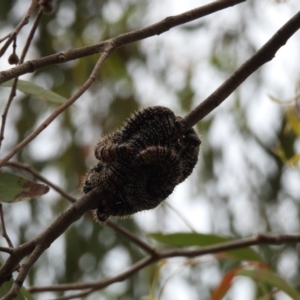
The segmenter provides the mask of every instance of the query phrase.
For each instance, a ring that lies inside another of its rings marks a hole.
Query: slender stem
[[[13,248],[1,247],[0,248],[0,252],[9,253],[7,254],[12,254],[13,252]]]
[[[124,228],[119,227],[119,226],[110,220],[109,219],[106,223],[107,226],[111,228],[118,233],[119,233],[126,237],[132,242],[148,253],[153,256],[155,256],[157,255],[157,251],[139,238]]]
[[[224,101],[235,89],[261,66],[274,58],[276,53],[288,40],[300,27],[300,11],[283,26],[249,59],[242,65],[214,92],[189,113],[183,120],[186,129],[193,127],[198,122],[206,116]]]
[[[2,115],[2,120],[0,132],[0,149],[1,149],[3,138],[4,140],[4,133],[6,122],[8,112],[11,104],[13,100],[16,95],[16,90],[18,81],[18,77],[16,77],[13,82],[13,83],[10,94],[5,107],[4,111]]]
[[[6,241],[8,245],[10,248],[14,248],[14,247],[7,233],[5,224],[3,211],[2,204],[0,201],[0,218],[2,230],[2,235]]]
[[[25,59],[25,57],[27,53],[32,41],[39,24],[44,12],[44,10],[40,9],[40,10],[36,17],[30,32],[27,39],[24,47],[20,58],[20,62],[19,64],[23,63]]]

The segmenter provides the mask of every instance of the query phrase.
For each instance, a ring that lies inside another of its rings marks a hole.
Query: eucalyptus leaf
[[[43,195],[49,191],[49,187],[45,185],[36,183],[18,175],[12,173],[4,172],[0,172],[0,202],[4,202],[11,203],[18,202],[24,200],[28,200]]]
[[[35,96],[40,99],[43,100],[51,102],[55,104],[60,104],[64,103],[67,99],[61,96],[54,92],[47,89],[45,89],[31,82],[19,79],[18,82],[17,89],[22,92],[29,95]],[[1,85],[1,86],[6,87],[12,87],[13,83],[13,80],[9,80]]]
[[[286,282],[286,281],[275,273],[269,270],[262,269],[256,270],[258,269],[255,269],[251,270],[241,270],[237,272],[237,275],[240,275],[249,277],[258,282],[263,282],[281,290],[291,297],[294,300],[300,300],[300,293]]]
[[[181,247],[197,246],[200,247],[212,246],[218,244],[234,241],[234,239],[210,234],[186,233],[181,233],[169,234],[165,235],[160,233],[152,233],[148,235],[148,236],[162,243],[174,246]],[[227,251],[225,252],[231,257],[239,260],[243,260],[263,262],[263,260],[257,252],[251,248],[247,247],[235,250]]]

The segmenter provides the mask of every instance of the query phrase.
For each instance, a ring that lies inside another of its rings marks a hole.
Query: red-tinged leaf
[[[213,292],[211,296],[210,300],[221,300],[231,287],[233,278],[235,277],[237,272],[240,268],[238,268],[230,271],[225,274],[222,280],[215,290]]]
[[[12,203],[24,200],[29,200],[41,196],[49,191],[49,187],[45,185],[36,183],[16,174],[4,172],[0,172],[0,201],[3,202]]]

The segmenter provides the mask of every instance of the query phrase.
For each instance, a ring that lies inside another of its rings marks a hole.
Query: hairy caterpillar
[[[198,160],[199,147],[201,142],[194,129],[190,129],[182,136],[180,117],[176,117],[170,109],[160,106],[154,106],[136,112],[125,124],[122,128],[102,138],[95,148],[95,156],[98,160],[97,165],[90,170],[86,178],[83,188],[84,194],[93,189],[106,192],[109,198],[102,201],[95,213],[100,222],[105,222],[109,216],[127,216],[143,210],[148,210],[154,208],[169,196],[173,191],[176,185],[185,180],[191,173]]]

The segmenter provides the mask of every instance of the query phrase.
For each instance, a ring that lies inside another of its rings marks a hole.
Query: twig
[[[32,293],[41,292],[52,291],[66,291],[75,290],[90,289],[89,288],[98,290],[106,287],[113,283],[121,282],[138,272],[140,270],[158,260],[160,259],[151,256],[147,256],[134,264],[127,270],[114,277],[103,280],[93,283],[76,283],[56,285],[40,287],[31,287],[27,290]]]
[[[0,50],[0,57],[4,54],[11,43],[20,31],[29,21],[29,19],[31,16],[36,10],[38,6],[38,1],[40,0],[32,0],[30,6],[27,11],[24,17],[20,23],[17,26],[13,32],[11,32],[6,42]],[[6,37],[5,38],[6,40]]]
[[[5,71],[0,72],[0,84],[8,80],[21,75],[32,72],[36,70],[56,64],[64,63],[68,61],[91,55],[102,52],[112,40],[117,48],[155,35],[158,35],[174,27],[200,18],[226,8],[247,1],[245,0],[219,0],[203,6],[178,15],[169,17],[159,22],[144,28],[117,36],[111,40],[107,40],[94,45],[83,47],[62,52],[41,58],[29,61],[23,64]]]
[[[267,62],[272,60],[276,53],[300,27],[300,12],[299,12],[293,17],[273,35],[271,39],[262,47],[249,59],[242,65],[214,92],[194,109],[182,120],[184,123],[186,130],[192,127],[198,122],[206,116],[218,106],[246,79],[259,68]]]
[[[118,233],[119,233],[125,236],[131,241],[148,253],[153,256],[157,256],[157,252],[156,249],[153,248],[143,241],[136,236],[134,235],[124,228],[119,227],[119,226],[110,220],[109,219],[106,223],[107,226],[111,228]]]
[[[39,126],[21,142],[12,149],[0,162],[0,167],[4,165],[9,159],[17,153],[30,142],[50,124],[58,116],[78,99],[95,81],[104,62],[108,57],[114,48],[113,42],[107,46],[107,47],[101,56],[87,81],[82,85],[78,91],[63,104],[53,111],[51,115]]]
[[[3,138],[4,140],[4,133],[6,121],[7,116],[10,106],[12,102],[12,101],[16,95],[16,90],[18,81],[18,77],[17,76],[14,80],[9,97],[5,107],[4,111],[2,115],[2,120],[0,132],[0,147],[1,149]]]
[[[41,9],[40,10],[36,17],[30,32],[27,39],[21,55],[20,60],[20,64],[24,62],[26,54],[27,54],[29,47],[35,34],[37,28],[43,15],[44,11],[45,10]]]
[[[169,207],[181,220],[193,233],[196,233],[196,231],[186,218],[181,215],[180,212],[177,211],[170,203],[166,202],[165,205]]]
[[[13,252],[13,248],[4,247],[0,247],[0,252],[6,252],[4,253],[12,254]]]
[[[10,37],[11,34],[8,34],[2,38],[0,38],[0,43],[1,43]]]
[[[76,295],[71,295],[57,298],[54,300],[67,300],[76,298],[79,299],[83,299],[83,297],[87,296],[94,292],[96,290],[94,289],[89,289],[89,290],[75,294]]]
[[[124,272],[112,278],[107,279],[92,283],[77,283],[35,287],[35,286],[29,288],[28,291],[32,293],[43,292],[67,291],[76,290],[91,289],[93,291],[102,289],[113,283],[123,281],[136,273],[141,269],[162,259],[177,257],[193,257],[216,253],[243,248],[256,245],[276,245],[290,243],[300,243],[300,235],[276,235],[262,234],[250,238],[234,241],[223,243],[216,245],[204,247],[200,249],[186,250],[180,250],[176,249],[157,252],[157,256],[153,257],[149,256],[144,258],[132,266]],[[70,296],[67,298],[60,298],[61,300],[77,298],[81,296],[81,293]],[[84,291],[84,295],[87,295],[88,291]]]
[[[10,248],[14,248],[14,247],[6,231],[6,228],[4,218],[2,206],[2,204],[0,201],[0,216],[2,231],[2,235],[6,241],[8,245]]]
[[[17,76],[14,80],[10,95],[8,100],[3,114],[2,115],[2,120],[0,132],[0,149],[4,138],[4,133],[7,115],[11,104],[13,99],[16,95],[16,90],[18,82],[18,78]],[[37,16],[33,25],[30,32],[25,45],[23,49],[19,63],[20,64],[22,64],[28,51],[30,45],[39,23],[41,18],[43,14],[43,10],[40,10],[40,11]]]

